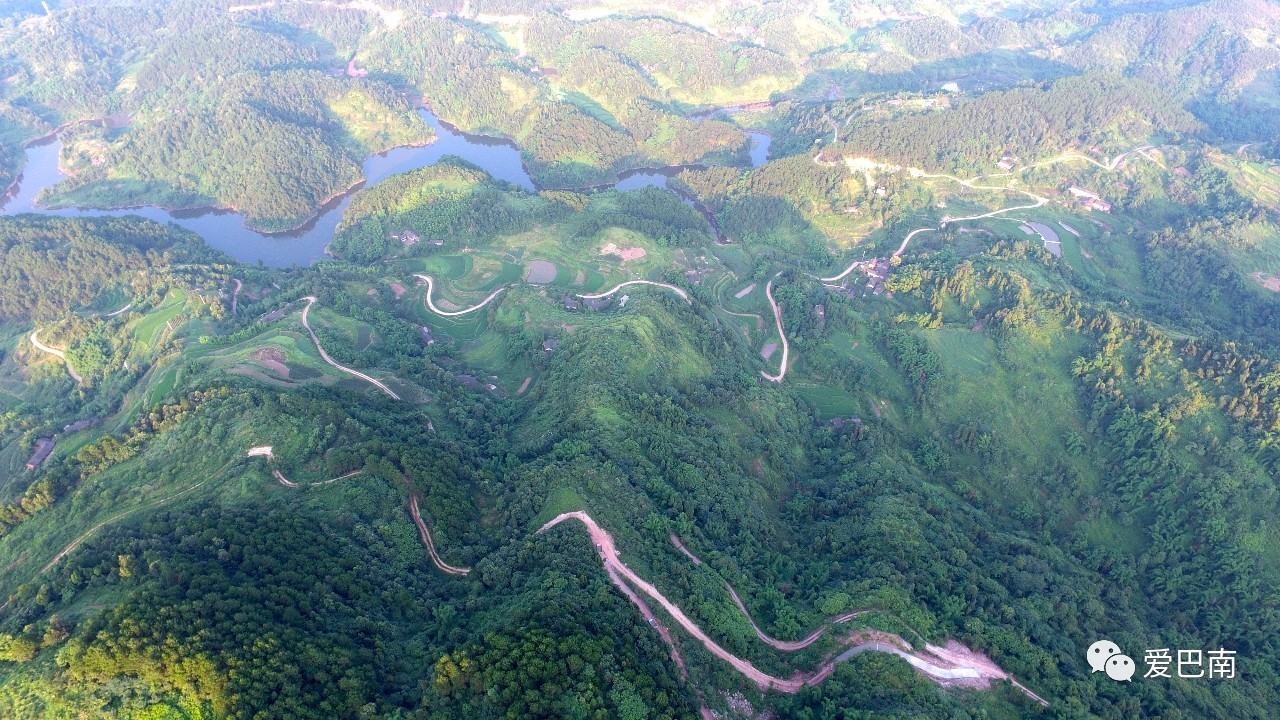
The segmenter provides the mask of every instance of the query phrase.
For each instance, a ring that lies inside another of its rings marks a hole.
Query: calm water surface
[[[227,210],[197,210],[171,211],[151,206],[118,210],[69,208],[52,210],[35,205],[40,191],[66,179],[57,163],[62,144],[56,137],[26,148],[26,162],[14,195],[0,205],[0,214],[36,213],[64,217],[140,216],[160,223],[173,223],[199,234],[207,243],[240,261],[278,267],[313,264],[321,259],[351,201],[351,193],[338,197],[322,208],[319,214],[300,229],[284,233],[266,234],[245,227],[243,214]],[[493,177],[531,191],[537,189],[524,166],[517,146],[507,140],[466,134],[441,121],[429,110],[420,110],[425,121],[436,133],[436,141],[423,147],[399,148],[370,157],[363,162],[364,187],[371,187],[394,175],[433,165],[446,156],[457,156],[479,167]],[[623,191],[649,187],[667,188],[667,179],[681,168],[624,172],[615,187]],[[767,134],[750,132],[752,166],[764,163],[770,140]]]

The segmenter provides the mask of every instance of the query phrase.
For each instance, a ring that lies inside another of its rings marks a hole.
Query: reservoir
[[[114,210],[79,208],[45,209],[35,203],[40,192],[66,178],[57,165],[62,143],[55,137],[27,146],[23,172],[11,196],[0,205],[0,214],[34,213],[63,217],[139,216],[161,223],[173,223],[199,235],[211,246],[244,263],[262,263],[271,267],[307,266],[321,260],[351,200],[354,190],[329,201],[307,224],[289,232],[266,234],[246,227],[241,213],[220,209],[170,210],[152,206]],[[456,156],[483,169],[493,177],[533,192],[537,189],[524,166],[518,147],[508,140],[467,134],[439,120],[430,110],[421,109],[422,117],[436,134],[436,140],[425,146],[396,148],[382,154],[371,156],[363,162],[364,182],[358,187],[370,187],[392,176],[433,165],[446,156]],[[671,169],[624,172],[615,187],[620,190],[632,190],[647,186],[666,187],[666,179],[679,170]],[[763,163],[769,144],[769,136],[754,132],[750,134],[752,166]]]

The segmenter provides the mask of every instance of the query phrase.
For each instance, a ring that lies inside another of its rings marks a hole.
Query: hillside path
[[[455,317],[471,313],[484,307],[489,303],[507,287],[505,286],[501,287],[494,291],[482,301],[476,305],[455,311],[448,311],[441,309],[433,302],[432,298],[434,283],[433,278],[428,275],[417,274],[414,276],[424,280],[427,284],[427,289],[425,297],[425,301],[429,309],[438,315],[445,317]]]
[[[713,640],[677,606],[620,560],[612,536],[582,510],[559,514],[536,531],[541,533],[567,520],[578,520],[586,527],[592,543],[598,547],[602,560],[611,579],[625,595],[634,600],[636,593],[623,586],[628,584],[657,603],[681,626],[711,653],[757,684],[761,689],[795,693],[805,687],[819,684],[830,675],[838,663],[863,652],[872,651],[896,654],[935,682],[946,683],[957,682],[985,688],[993,680],[1010,680],[1024,693],[1046,706],[1047,702],[1019,684],[990,660],[951,641],[944,647],[927,645],[924,652],[911,651],[909,645],[898,636],[877,631],[860,631],[854,635],[854,643],[837,657],[827,661],[816,671],[808,674],[798,673],[790,679],[782,679],[763,672],[747,661],[727,651]],[[671,642],[664,633],[664,640]]]
[[[419,497],[415,494],[410,497],[410,512],[413,520],[418,528],[422,540],[434,564],[442,571],[448,574],[462,576],[466,576],[472,570],[468,568],[462,568],[448,565],[441,559],[436,550],[430,533],[421,516],[419,505]]]
[[[623,287],[640,284],[654,286],[664,288],[673,291],[688,302],[692,302],[685,290],[670,284],[646,280],[631,280],[620,283],[606,292],[593,294],[578,294],[578,297],[584,299],[597,299],[611,296]]]
[[[777,326],[777,330],[782,342],[783,352],[779,371],[775,376],[761,370],[761,375],[766,379],[779,384],[786,375],[789,357],[789,345],[784,331],[780,308],[771,293],[772,279],[766,284],[766,296],[772,308]]]
[[[32,345],[39,350],[56,357],[63,361],[67,371],[78,383],[83,383],[83,378],[78,375],[66,358],[64,351],[59,350],[46,345],[38,340],[38,330],[32,332],[29,338]]]
[[[402,400],[397,394],[380,381],[356,370],[344,366],[334,361],[323,348],[316,334],[309,324],[308,319],[308,311],[316,300],[315,296],[308,296],[302,299],[307,300],[307,306],[302,310],[301,323],[310,335],[320,355],[325,362],[342,371],[364,380],[372,384],[394,399]]]

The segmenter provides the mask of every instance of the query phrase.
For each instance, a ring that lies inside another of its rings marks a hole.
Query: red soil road
[[[796,673],[792,679],[782,679],[763,672],[749,662],[730,653],[715,642],[655,587],[639,576],[620,560],[612,536],[597,525],[583,510],[560,514],[536,531],[541,533],[567,520],[578,520],[586,526],[592,542],[599,547],[602,559],[612,581],[635,603],[638,599],[628,584],[658,603],[671,617],[710,652],[756,683],[761,689],[795,693],[805,687],[820,683],[833,672],[835,665],[843,659],[866,651],[886,652],[898,655],[927,677],[941,684],[965,684],[977,687],[988,687],[992,680],[1009,680],[1030,697],[1047,706],[1047,702],[1019,684],[988,659],[951,641],[946,647],[926,646],[925,652],[912,652],[908,644],[898,636],[873,630],[860,630],[846,641],[851,645],[841,655],[824,663],[817,671],[808,674]]]
[[[410,510],[412,518],[419,530],[421,538],[437,568],[448,574],[463,576],[469,574],[471,568],[462,568],[451,566],[443,562],[437,553],[429,531],[426,526],[421,516],[419,506],[419,499],[417,495],[411,495],[410,502]]]
[[[618,575],[613,567],[606,565],[606,570],[612,581],[632,603],[636,605],[646,619],[653,618],[655,628],[668,646],[673,660],[679,669],[683,678],[688,679],[687,670],[677,649],[673,638],[667,627],[655,618],[652,611],[644,601]]]

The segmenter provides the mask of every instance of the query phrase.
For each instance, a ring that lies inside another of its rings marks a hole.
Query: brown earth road
[[[818,684],[831,674],[836,664],[861,653],[871,651],[896,654],[932,680],[944,684],[964,684],[987,688],[992,680],[1009,680],[1030,697],[1047,706],[1046,702],[1019,684],[988,659],[951,641],[945,647],[927,646],[924,652],[913,651],[905,641],[895,635],[871,630],[861,630],[848,640],[853,644],[835,658],[827,661],[817,671],[807,674],[798,672],[790,679],[779,678],[763,672],[747,661],[722,648],[655,587],[639,576],[620,560],[612,536],[583,511],[562,513],[543,525],[536,533],[541,533],[567,520],[579,520],[587,529],[591,540],[599,549],[605,567],[616,586],[635,602],[635,592],[624,586],[629,585],[658,603],[671,617],[710,652],[756,683],[761,689],[795,693],[805,687]]]
[[[310,307],[317,299],[313,296],[304,297],[308,304],[303,310],[301,318],[302,325],[307,330],[323,360],[335,368],[369,382],[380,389],[395,400],[402,400],[397,394],[381,382],[365,374],[339,364],[332,359],[323,348],[316,334],[309,324],[307,318]]]
[[[439,556],[436,550],[429,531],[420,514],[418,495],[414,494],[410,499],[410,510],[413,521],[417,525],[421,538],[437,568],[446,573],[461,576],[468,575],[471,569],[455,567],[444,563]]]
[[[675,547],[692,561],[696,565],[701,566],[703,561],[686,548],[681,541],[678,536],[673,533],[668,536]]]
[[[789,356],[789,345],[783,327],[780,308],[772,295],[772,279],[766,284],[766,296],[772,308],[777,326],[777,330],[782,342],[783,353],[779,372],[775,376],[761,370],[761,375],[766,379],[779,384],[786,375]]]
[[[826,626],[814,630],[809,636],[797,641],[783,641],[775,639],[762,632],[731,585],[726,582],[725,584],[733,601],[746,618],[759,639],[773,648],[787,652],[795,652],[808,647],[825,634]]]
[[[46,345],[38,340],[38,330],[32,332],[29,338],[32,345],[39,350],[56,357],[62,360],[68,373],[79,383],[83,383],[83,378],[77,374],[70,364],[66,359],[64,351],[59,350]]]

